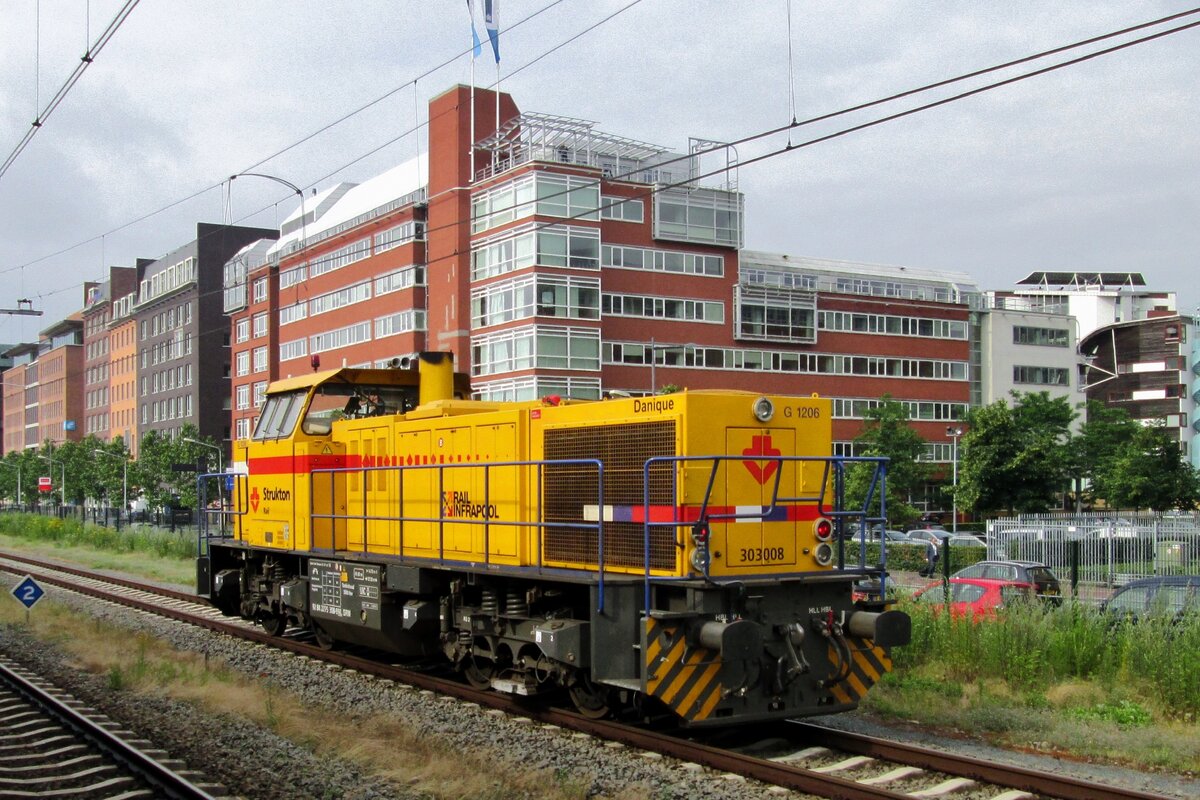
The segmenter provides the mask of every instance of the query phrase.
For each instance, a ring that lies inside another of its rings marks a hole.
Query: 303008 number
[[[776,548],[740,548],[740,561],[743,563],[776,563],[783,562],[785,558],[785,550],[781,547]]]

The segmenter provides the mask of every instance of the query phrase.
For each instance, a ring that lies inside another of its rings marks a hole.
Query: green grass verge
[[[894,651],[895,668],[868,696],[864,707],[882,715],[967,732],[1007,746],[1099,759],[1141,767],[1195,773],[1200,766],[1200,614],[1176,624],[1163,620],[1148,620],[1138,624],[1115,624],[1092,607],[1068,603],[1060,608],[1024,603],[1006,609],[998,618],[978,621],[951,618],[918,604],[901,604],[913,617],[913,642]]]
[[[123,527],[118,533],[114,528],[30,514],[0,513],[0,546],[35,556],[68,558],[89,568],[127,572],[154,580],[192,586],[195,580],[196,537],[194,532],[175,533],[146,526]]]

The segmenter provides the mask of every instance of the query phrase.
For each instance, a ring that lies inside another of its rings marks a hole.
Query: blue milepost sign
[[[27,575],[11,590],[11,594],[29,610],[45,595],[45,592],[40,586],[31,576]]]

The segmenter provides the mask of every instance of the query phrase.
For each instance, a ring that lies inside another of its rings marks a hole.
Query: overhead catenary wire
[[[71,74],[55,94],[39,112],[22,138],[0,167],[0,180],[4,175],[29,144],[48,119],[63,101],[97,56],[109,42],[141,0],[126,0],[125,4],[93,44],[85,52]],[[35,84],[40,79],[35,76]]]
[[[469,48],[455,54],[421,73],[415,78],[407,80],[380,96],[324,125],[286,146],[234,172],[251,171],[311,140],[379,103],[420,79],[425,78],[471,52]],[[209,184],[186,196],[141,215],[106,231],[21,264],[0,269],[0,275],[25,268],[70,252],[97,240],[101,236],[115,234],[192,200],[222,186],[223,180]],[[553,0],[549,4],[508,26],[499,35],[513,31],[566,0]],[[363,155],[329,173],[335,174],[369,156]],[[270,208],[270,204],[247,216],[253,216]],[[323,178],[305,184],[312,187]],[[381,147],[372,150],[370,154],[378,151]],[[395,143],[394,138],[386,144]]]
[[[747,166],[922,112],[1093,59],[1169,35],[1200,27],[1200,20],[1124,42],[1071,59],[987,84],[953,95],[837,130],[802,142],[787,144],[741,162],[740,166]],[[912,96],[922,89],[914,89],[876,101],[785,125],[745,137],[730,145],[742,144],[775,135],[864,108],[874,106],[893,98]],[[629,200],[646,199],[661,191],[690,185],[699,180],[715,176],[726,170],[722,167],[679,181],[657,185],[634,195],[601,206],[601,210]],[[588,210],[552,221],[535,224],[531,230],[538,230],[593,215],[595,211]],[[427,228],[426,233],[458,226],[469,222],[473,216],[448,223],[437,228]],[[975,76],[1013,64],[1027,63],[1036,57],[1029,56],[1010,63],[969,74]],[[968,76],[962,76],[929,85],[933,87],[949,85]],[[455,256],[447,255],[424,262],[426,266]],[[1046,52],[1056,54],[1074,46],[1066,46]],[[49,293],[56,294],[76,288],[79,284]],[[1087,40],[1088,43],[1112,37],[1107,35]],[[686,159],[691,156],[683,156],[661,164],[666,164]],[[213,290],[210,294],[220,294],[222,290]],[[1147,25],[1140,25],[1133,29],[1143,29]],[[312,263],[306,259],[300,259],[304,263]],[[1200,13],[1199,8],[1190,14]]]
[[[1009,61],[817,116],[768,129],[713,148],[710,152],[749,143],[802,127],[853,113],[1051,56],[1179,19],[1200,14],[1200,7],[1188,10]],[[1144,43],[1200,26],[1200,22],[1193,22],[1140,37],[1035,70],[988,84],[954,95],[840,130],[805,142],[787,145],[738,164],[745,166],[813,145],[921,112]],[[724,172],[725,167],[675,183],[661,186],[623,200],[651,197],[658,190],[688,185],[697,180]],[[692,158],[690,154],[656,164],[662,166]],[[191,199],[217,185],[170,204],[169,208]],[[43,297],[51,296],[81,285],[74,286],[39,295]],[[403,137],[408,132],[370,151],[375,152]],[[470,219],[449,223],[442,228],[462,225]],[[0,270],[0,274],[29,266],[25,265]],[[610,178],[616,180],[630,176],[632,172]],[[244,216],[243,220],[271,207],[267,206],[252,214]],[[157,211],[140,217],[140,221],[161,212]],[[561,224],[563,220],[541,225]],[[367,156],[359,156],[352,164]],[[440,228],[427,229],[426,234]]]

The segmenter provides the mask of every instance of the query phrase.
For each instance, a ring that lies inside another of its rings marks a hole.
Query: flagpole
[[[474,178],[474,156],[476,136],[475,105],[475,77],[474,73],[475,59],[472,51],[470,75],[470,134],[469,157],[469,173],[467,179],[467,185],[472,185]]]

